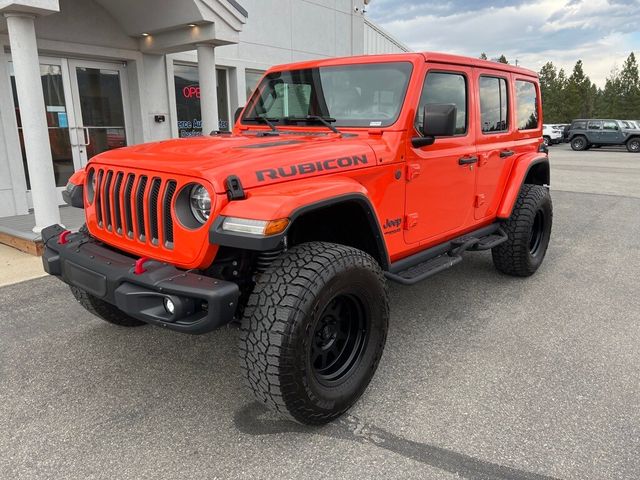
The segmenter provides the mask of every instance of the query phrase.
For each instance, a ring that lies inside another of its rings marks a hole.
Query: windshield
[[[317,124],[317,120],[308,117],[321,117],[330,122],[335,126],[356,127],[384,127],[395,123],[403,103],[413,65],[407,62],[388,62],[390,63],[347,65],[315,68],[269,73],[262,81],[254,93],[242,118],[243,123],[265,123],[258,117],[263,117],[279,125],[297,124],[301,122]]]

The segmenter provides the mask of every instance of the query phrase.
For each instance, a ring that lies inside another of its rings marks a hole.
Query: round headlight
[[[191,188],[190,197],[190,204],[191,210],[194,216],[199,223],[204,224],[208,220],[211,213],[211,199],[209,194],[205,187],[201,185],[196,185]]]

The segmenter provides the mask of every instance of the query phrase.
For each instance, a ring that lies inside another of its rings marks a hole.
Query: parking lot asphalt
[[[148,327],[121,329],[97,320],[75,303],[66,286],[53,278],[44,278],[0,288],[0,479],[70,478],[95,479],[243,478],[528,479],[544,478],[605,479],[639,478],[640,464],[640,305],[638,278],[640,263],[640,156],[617,151],[572,152],[563,145],[551,147],[554,218],[551,246],[540,272],[528,279],[509,278],[495,272],[489,253],[467,253],[465,262],[414,287],[391,286],[392,315],[387,346],[378,371],[364,397],[344,418],[323,428],[308,428],[280,420],[254,402],[241,383],[236,350],[238,331],[229,327],[197,338]]]

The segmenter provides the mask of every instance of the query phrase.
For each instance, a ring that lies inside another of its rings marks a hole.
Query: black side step
[[[412,285],[453,266],[462,261],[462,253],[466,251],[481,251],[490,249],[508,240],[505,232],[501,229],[500,225],[496,223],[422,251],[409,257],[397,261],[390,265],[389,271],[385,271],[385,276],[391,280],[406,285]]]
[[[412,285],[451,267],[456,264],[462,261],[462,256],[450,256],[445,254],[418,264],[403,271],[397,273],[385,272],[385,276],[391,280],[404,285]]]

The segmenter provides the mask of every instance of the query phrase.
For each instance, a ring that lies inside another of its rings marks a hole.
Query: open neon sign
[[[184,98],[190,99],[196,97],[194,98],[200,99],[200,89],[199,85],[193,85],[191,86],[187,86],[182,89],[182,93]]]

